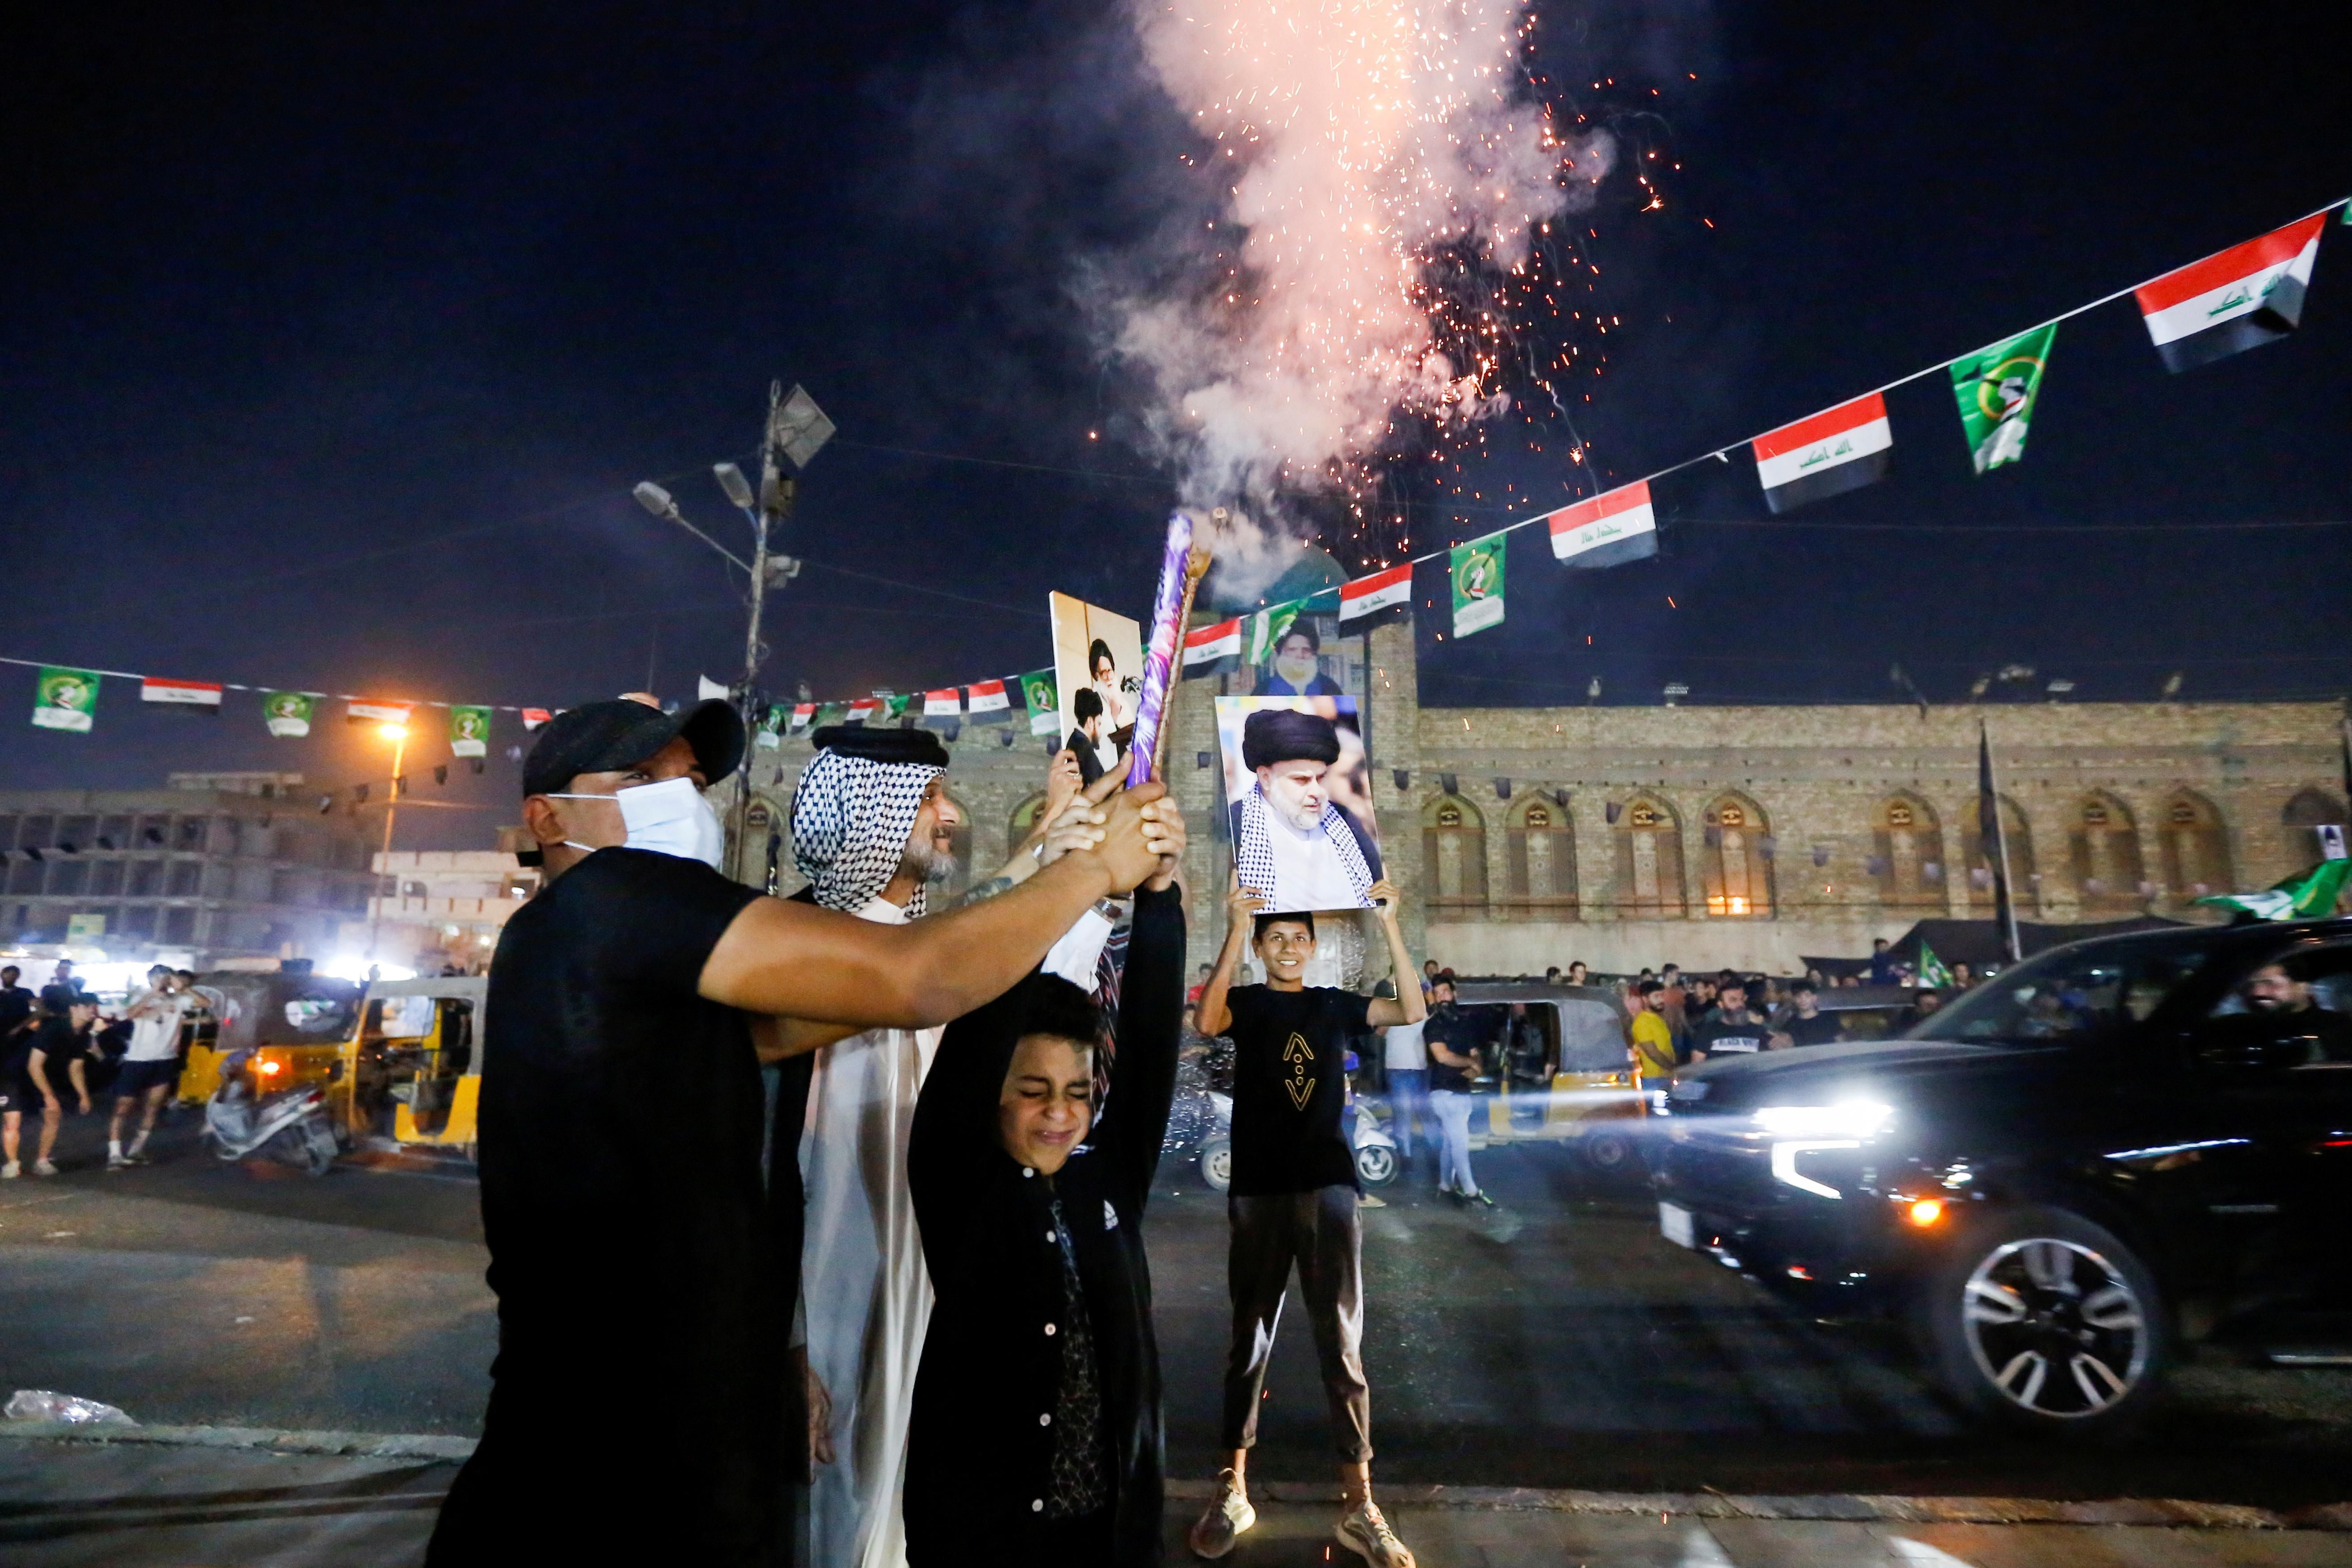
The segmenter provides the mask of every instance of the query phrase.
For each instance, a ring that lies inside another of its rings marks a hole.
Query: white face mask
[[[690,777],[682,775],[669,780],[625,788],[611,795],[550,794],[549,799],[609,799],[620,807],[625,825],[626,847],[695,860],[717,869],[723,857],[724,830],[716,812]],[[592,847],[567,839],[565,846],[593,852]]]

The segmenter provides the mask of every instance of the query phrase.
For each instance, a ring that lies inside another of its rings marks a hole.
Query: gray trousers
[[[1229,1450],[1254,1447],[1264,1382],[1294,1260],[1297,1268],[1328,1402],[1337,1452],[1343,1460],[1360,1463],[1371,1458],[1368,1386],[1361,1360],[1362,1283],[1358,1194],[1351,1185],[1331,1185],[1306,1193],[1229,1197],[1230,1240],[1228,1273],[1233,1310],[1232,1339],[1223,1385],[1222,1446]]]

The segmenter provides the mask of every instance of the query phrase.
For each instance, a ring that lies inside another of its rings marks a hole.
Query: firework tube
[[[1159,742],[1163,708],[1171,686],[1181,637],[1193,529],[1191,518],[1181,511],[1171,515],[1144,663],[1143,686],[1132,738],[1128,786],[1132,787],[1149,780],[1159,757]]]

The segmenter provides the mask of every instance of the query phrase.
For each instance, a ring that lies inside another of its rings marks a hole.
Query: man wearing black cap
[[[1370,833],[1332,796],[1326,776],[1341,753],[1334,721],[1311,711],[1263,710],[1250,713],[1243,729],[1243,764],[1255,774],[1255,784],[1229,808],[1241,886],[1265,898],[1267,908],[1286,911],[1372,907],[1370,889],[1383,875],[1378,849]]]
[[[731,708],[713,700],[677,715],[620,700],[567,710],[545,728],[524,767],[524,819],[544,858],[546,887],[508,922],[489,974],[479,1168],[490,1284],[499,1299],[500,1340],[482,1442],[453,1486],[426,1555],[433,1565],[528,1562],[775,1565],[787,1561],[786,1355],[797,1250],[781,1256],[760,1176],[764,1110],[758,1066],[862,1028],[940,1025],[1001,994],[1027,972],[1096,900],[1153,876],[1170,842],[1155,782],[1096,806],[1095,837],[1001,898],[909,925],[881,925],[822,907],[763,897],[717,872],[723,835],[703,794],[741,762],[744,732]]]

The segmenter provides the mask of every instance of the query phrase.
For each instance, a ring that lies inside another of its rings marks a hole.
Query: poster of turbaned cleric
[[[1067,595],[1054,592],[1049,602],[1062,731],[1067,747],[1077,753],[1084,780],[1090,784],[1103,772],[1117,768],[1135,724],[1143,676],[1141,629],[1137,621]]]
[[[1371,908],[1369,889],[1384,876],[1373,811],[1371,784],[1357,699],[1342,695],[1220,697],[1215,705],[1232,841],[1240,886],[1267,900],[1267,908],[1284,912]]]

